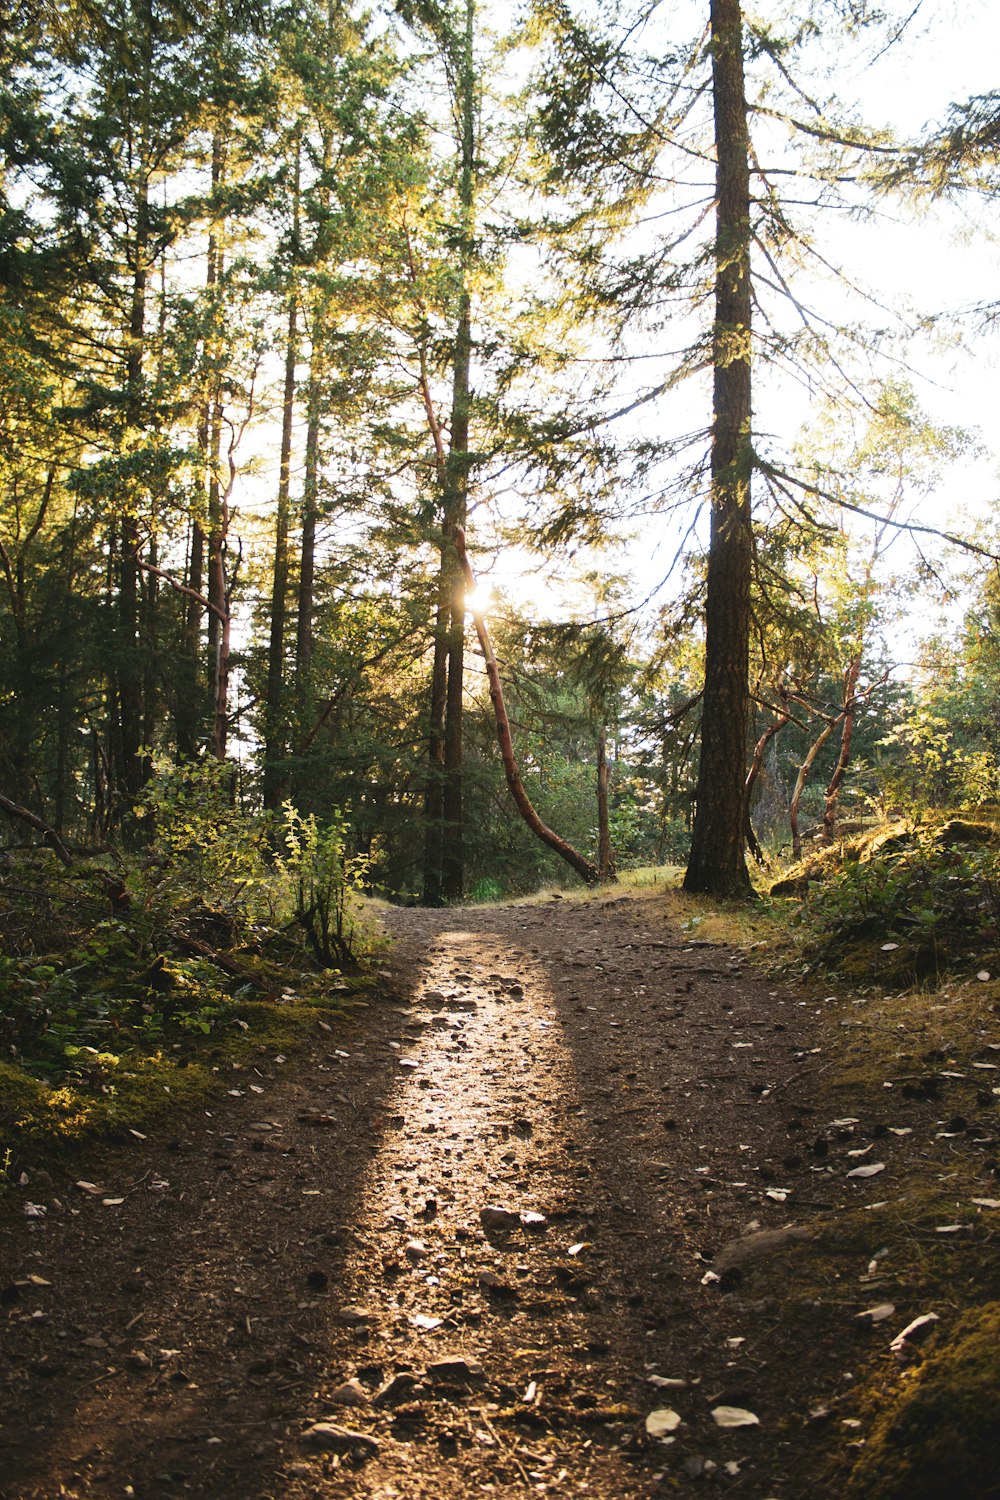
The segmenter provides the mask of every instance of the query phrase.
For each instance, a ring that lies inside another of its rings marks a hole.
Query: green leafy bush
[[[367,886],[370,862],[367,856],[347,854],[347,822],[338,815],[323,825],[311,814],[304,818],[291,803],[285,803],[281,840],[284,851],[278,855],[278,867],[290,881],[294,894],[294,912],[317,962],[324,968],[353,967],[372,946],[373,935],[362,914],[359,898]]]
[[[995,963],[1000,952],[1000,852],[994,846],[972,847],[942,845],[941,830],[928,829],[913,834],[907,843],[869,859],[847,862],[809,890],[800,919],[807,932],[807,954],[825,961],[863,949],[872,950],[873,972],[881,977],[900,966],[919,977],[966,965]]]
[[[154,773],[143,793],[140,814],[152,834],[148,855],[130,881],[138,888],[141,908],[148,914],[151,925],[168,920],[191,900],[224,914],[240,927],[257,919],[274,918],[274,877],[268,863],[268,830],[264,819],[247,814],[233,798],[233,764],[212,759],[176,764],[161,756],[154,761]]]

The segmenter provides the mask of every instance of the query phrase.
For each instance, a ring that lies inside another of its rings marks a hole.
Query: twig
[[[483,1424],[496,1442],[501,1452],[505,1454],[515,1466],[523,1481],[528,1487],[533,1487],[534,1482],[515,1452],[500,1435],[491,1422],[484,1409],[477,1408],[478,1418]]]

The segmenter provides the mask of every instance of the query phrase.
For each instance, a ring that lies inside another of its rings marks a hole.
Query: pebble
[[[491,1271],[484,1271],[478,1278],[480,1288],[488,1294],[502,1298],[516,1298],[518,1294],[517,1288],[504,1281],[502,1277]]]
[[[335,1389],[328,1398],[332,1404],[343,1406],[367,1406],[371,1399],[357,1378],[351,1378]]]
[[[480,1219],[484,1232],[488,1235],[506,1235],[521,1227],[522,1217],[520,1213],[498,1206],[488,1206],[480,1210]]]
[[[779,1228],[764,1230],[732,1240],[723,1245],[714,1258],[714,1269],[720,1274],[752,1260],[760,1259],[777,1252],[793,1242],[809,1240],[809,1232],[801,1226],[790,1225]]]
[[[457,1383],[468,1383],[482,1380],[485,1376],[484,1368],[477,1358],[466,1356],[448,1356],[433,1362],[427,1369],[427,1377],[433,1381]]]
[[[400,1372],[389,1379],[376,1393],[372,1403],[375,1407],[390,1406],[409,1398],[419,1384],[419,1376],[410,1372]]]
[[[339,1322],[348,1327],[368,1327],[373,1321],[373,1315],[369,1310],[357,1305],[345,1305],[338,1310],[337,1317]]]
[[[343,1454],[354,1453],[367,1458],[375,1457],[380,1452],[380,1445],[376,1439],[367,1434],[355,1431],[327,1422],[318,1422],[311,1425],[303,1435],[303,1440],[314,1447],[325,1451]]]

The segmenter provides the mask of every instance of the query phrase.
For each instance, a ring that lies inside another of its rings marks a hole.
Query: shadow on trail
[[[625,1500],[696,1491],[705,1474],[723,1469],[728,1495],[785,1493],[772,1439],[796,1373],[779,1389],[767,1372],[774,1318],[704,1280],[712,1253],[756,1218],[771,1224],[787,1214],[762,1188],[785,1129],[768,1085],[778,1051],[757,1045],[774,1025],[770,994],[734,957],[666,933],[646,901],[615,900],[388,914],[400,1001],[373,1008],[294,1069],[271,1062],[258,1083],[240,1075],[241,1099],[171,1150],[157,1149],[119,1208],[84,1199],[78,1215],[9,1233],[16,1273],[53,1281],[37,1295],[47,1323],[16,1303],[4,1349],[9,1360],[3,1500],[190,1495],[222,1500],[313,1500],[329,1496],[397,1500],[531,1493]],[[319,1417],[361,1430],[371,1438],[369,1462],[302,1447],[303,1428]],[[758,1410],[762,1428],[720,1433],[708,1415],[714,1401]],[[669,1403],[683,1418],[672,1446],[648,1440],[645,1415]],[[331,1404],[348,1377],[366,1392],[357,1410]],[[375,1407],[374,1390],[402,1374],[407,1394]],[[483,1210],[508,1209],[510,1232],[481,1227]]]
[[[332,1348],[353,1336],[337,1320],[337,1310],[355,1297],[345,1269],[372,1159],[386,1125],[386,1105],[399,1081],[378,1034],[392,1028],[388,1003],[338,1025],[311,1057],[261,1061],[226,1078],[240,1095],[185,1123],[177,1137],[107,1159],[101,1181],[113,1206],[69,1186],[59,1193],[65,1210],[3,1228],[0,1285],[40,1278],[0,1312],[4,1325],[1,1371],[0,1492],[4,1500],[64,1496],[272,1496],[283,1492],[289,1441],[312,1413],[315,1382],[329,1370]]]

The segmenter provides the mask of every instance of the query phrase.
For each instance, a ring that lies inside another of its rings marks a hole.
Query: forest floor
[[[997,1142],[983,1118],[995,1101],[967,1056],[896,1062],[897,1074],[847,1074],[836,1054],[858,1001],[772,980],[751,967],[752,953],[696,940],[666,919],[662,897],[648,892],[441,911],[391,910],[385,998],[315,1031],[315,1045],[296,1056],[266,1055],[234,1072],[223,1103],[103,1157],[86,1184],[29,1183],[21,1209],[0,1227],[0,1492],[5,1500],[178,1495],[234,1500],[351,1496],[398,1500],[533,1493],[627,1500],[677,1493],[765,1497],[840,1496],[851,1449],[864,1443],[866,1414],[857,1392],[898,1378],[888,1342],[912,1319],[935,1308],[947,1324],[994,1260],[989,1205]]]

